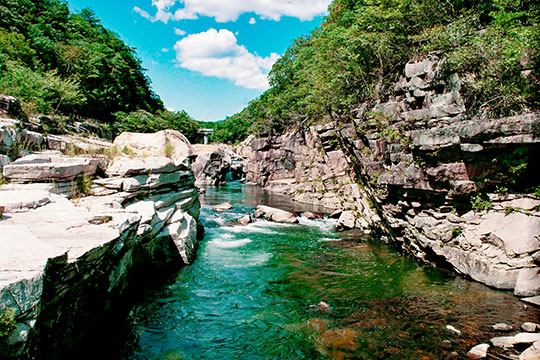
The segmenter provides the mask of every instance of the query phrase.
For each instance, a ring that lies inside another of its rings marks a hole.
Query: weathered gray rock
[[[540,294],[540,269],[537,267],[533,268],[525,268],[520,270],[517,277],[514,292],[515,295],[525,297],[535,296]]]
[[[120,149],[129,148],[135,155],[150,157],[169,157],[173,159],[180,160],[191,158],[195,156],[195,151],[186,137],[176,130],[165,130],[150,134],[123,132],[114,141],[114,146]]]
[[[345,211],[341,213],[341,214],[336,225],[336,230],[340,231],[349,230],[355,228],[356,224],[357,217],[354,211]]]
[[[458,336],[461,336],[462,335],[461,331],[457,329],[453,326],[451,325],[447,325],[446,328],[448,331]]]
[[[267,206],[262,205],[258,205],[254,215],[257,219],[262,217],[267,220],[276,222],[281,223],[297,223],[298,221],[297,217],[292,213],[279,209],[274,208]]]
[[[467,357],[470,359],[481,359],[486,358],[488,350],[491,346],[488,344],[480,344],[475,346],[467,353]]]
[[[536,341],[519,356],[519,360],[536,360],[540,359],[540,341]]]
[[[224,203],[216,205],[212,208],[217,212],[221,212],[232,209],[234,207],[229,203]]]
[[[10,164],[5,166],[3,170],[3,175],[11,181],[16,182],[39,182],[62,181],[70,181],[79,176],[86,175],[90,176],[94,175],[100,162],[99,159],[78,157],[71,157],[44,152],[45,153],[29,155],[15,161]]]
[[[195,145],[194,147],[197,152],[197,157],[192,165],[192,169],[195,177],[197,186],[216,185],[222,184],[225,182],[227,173],[231,170],[232,158],[231,160],[230,150],[225,149],[223,145],[219,146],[213,145]]]
[[[514,344],[531,344],[535,342],[540,341],[540,333],[520,333],[514,336]]]
[[[540,325],[530,322],[526,322],[521,325],[521,329],[524,331],[529,332],[536,332],[538,328],[539,330]]]
[[[0,170],[4,168],[3,167],[11,163],[11,162],[10,158],[6,155],[1,155],[0,153]]]
[[[497,323],[492,326],[493,329],[497,331],[508,332],[512,331],[513,329],[513,327],[507,324],[503,323]]]
[[[516,342],[515,341],[514,336],[505,336],[501,337],[497,337],[490,339],[490,342],[492,346],[499,348],[512,348]]]
[[[253,221],[250,215],[247,215],[237,220],[237,223],[240,225],[245,226],[249,224]]]
[[[115,158],[106,171],[107,175],[111,177],[119,176],[126,177],[140,175],[148,175],[160,173],[169,173],[181,170],[188,170],[188,165],[182,160],[175,160],[165,157],[150,157],[140,158],[119,157]]]

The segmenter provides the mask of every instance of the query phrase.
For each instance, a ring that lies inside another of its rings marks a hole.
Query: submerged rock
[[[454,334],[458,336],[461,336],[462,335],[461,331],[457,329],[453,326],[452,325],[448,325],[447,324],[446,329],[449,331]]]
[[[298,223],[297,217],[292,213],[279,209],[263,205],[258,205],[254,214],[254,218],[264,218],[267,220],[276,222],[281,223]]]
[[[221,212],[232,209],[233,207],[231,204],[226,202],[227,203],[224,203],[216,205],[213,207],[214,211],[219,212]]]
[[[526,322],[521,325],[521,329],[524,331],[529,332],[536,332],[539,327],[539,325],[535,323],[530,322]]]
[[[488,349],[490,348],[490,344],[481,344],[474,346],[467,354],[468,359],[473,359],[473,360],[486,358]]]
[[[245,226],[251,223],[252,221],[252,217],[249,215],[247,215],[237,220],[237,223],[240,225]]]
[[[536,360],[540,359],[540,341],[536,341],[519,356],[519,360]]]
[[[498,323],[494,325],[493,324],[492,328],[497,331],[508,332],[513,330],[513,327],[507,324],[503,323]]]

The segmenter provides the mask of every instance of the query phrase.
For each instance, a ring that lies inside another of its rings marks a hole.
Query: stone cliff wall
[[[159,157],[132,157],[118,156],[111,160],[99,155],[71,157],[55,151],[46,151],[25,156],[4,166],[3,175],[13,183],[0,187],[0,205],[5,209],[0,225],[0,310],[15,309],[18,327],[9,340],[7,349],[0,346],[0,357],[13,357],[29,359],[60,359],[85,357],[75,352],[81,342],[101,328],[105,319],[126,310],[125,304],[131,290],[160,273],[176,269],[193,261],[198,241],[203,231],[199,222],[200,206],[195,180],[188,160]],[[89,177],[96,177],[91,183]]]
[[[540,218],[540,199],[532,193],[539,184],[537,161],[540,151],[540,114],[528,114],[499,119],[477,119],[468,117],[460,94],[461,80],[453,75],[445,84],[438,80],[437,74],[441,61],[437,56],[431,55],[425,59],[407,64],[403,75],[391,95],[375,104],[364,104],[354,111],[351,119],[341,119],[272,138],[250,138],[237,148],[238,153],[247,158],[247,180],[290,195],[296,201],[317,202],[331,210],[343,210],[339,223],[342,228],[359,227],[369,231],[378,231],[380,239],[388,239],[406,252],[422,260],[442,264],[463,275],[497,288],[512,290],[519,296],[540,295]]]

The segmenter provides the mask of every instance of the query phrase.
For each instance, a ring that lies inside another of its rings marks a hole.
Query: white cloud
[[[164,54],[165,53],[169,52],[170,49],[166,48],[162,48],[161,50]]]
[[[198,72],[206,76],[211,76],[233,81],[236,85],[251,89],[265,90],[269,88],[267,75],[275,61],[279,58],[279,54],[273,53],[267,57],[263,57],[250,53],[245,46],[239,45],[234,34],[228,30],[224,29],[220,30],[211,29],[205,32],[190,35],[178,41],[174,47],[177,53],[177,62],[181,67]]]
[[[219,0],[152,0],[152,5],[156,7],[157,11],[155,16],[151,16],[146,12],[135,6],[135,10],[144,17],[154,21],[162,21],[166,23],[171,19],[179,20],[192,19],[196,19],[200,16],[214,17],[216,21],[221,22],[236,21],[241,14],[253,12],[265,19],[269,19],[278,21],[284,16],[296,17],[302,20],[311,20],[316,16],[325,14],[329,5],[332,0]],[[175,4],[183,4],[183,7],[172,10]]]
[[[153,20],[153,17],[147,12],[136,6],[132,9],[143,17],[149,20]]]
[[[179,36],[183,36],[186,35],[186,31],[182,30],[183,29],[174,28],[174,33]]]
[[[250,18],[249,23],[250,24],[252,25],[256,23],[256,22],[255,18],[251,17],[253,18]]]

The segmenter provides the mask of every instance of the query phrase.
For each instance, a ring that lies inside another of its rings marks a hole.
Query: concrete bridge
[[[204,142],[203,142],[205,145],[208,144],[208,140],[210,135],[213,133],[213,129],[199,129],[199,131],[198,132],[204,136]]]

